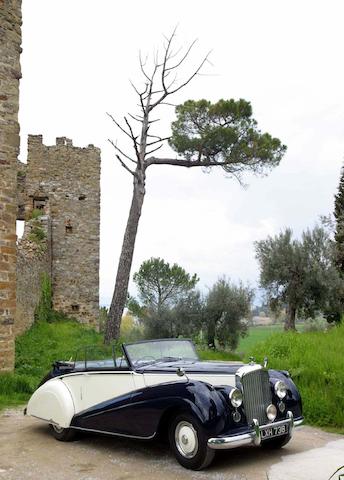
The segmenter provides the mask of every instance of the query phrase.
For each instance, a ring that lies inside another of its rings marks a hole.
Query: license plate
[[[261,429],[261,436],[262,440],[269,438],[288,434],[289,428],[288,424],[284,424],[286,425],[273,426],[275,425],[268,426]]]

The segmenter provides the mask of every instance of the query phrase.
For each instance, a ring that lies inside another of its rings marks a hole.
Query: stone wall
[[[41,209],[51,218],[52,252],[52,274],[53,308],[59,310],[81,322],[97,326],[99,314],[99,240],[100,218],[100,150],[91,145],[86,148],[73,147],[71,140],[61,137],[56,139],[56,145],[44,146],[41,135],[30,135],[28,141],[28,157],[26,171],[25,189],[26,193],[25,216],[29,217],[33,209]]]
[[[19,130],[18,117],[19,95],[19,80],[21,76],[20,62],[21,44],[21,0],[0,0],[0,7],[0,371],[11,371],[14,366],[14,346],[13,325],[16,313],[16,216],[17,212],[16,193],[17,170],[16,165],[19,148]]]
[[[17,215],[17,220],[26,220],[25,215],[26,191],[25,193],[26,179],[26,165],[18,160],[17,163],[17,208],[18,206]]]
[[[18,243],[17,250],[17,277],[16,294],[17,302],[16,317],[14,327],[14,331],[15,335],[22,333],[28,329],[34,322],[36,308],[40,300],[41,294],[41,283],[43,274],[47,274],[51,279],[51,225],[50,218],[45,215],[26,222],[23,236]],[[37,237],[37,228],[42,237]]]

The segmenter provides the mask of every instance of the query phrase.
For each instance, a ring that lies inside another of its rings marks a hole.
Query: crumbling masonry
[[[77,319],[81,322],[96,326],[99,314],[99,240],[100,218],[100,150],[92,145],[85,148],[73,147],[72,141],[64,137],[56,138],[56,145],[44,146],[41,135],[29,135],[27,165],[18,163],[18,219],[27,219],[32,217],[33,212],[43,214],[42,221],[46,218],[50,224],[43,224],[45,236],[44,260],[34,278],[40,277],[40,273],[44,271],[51,277],[53,294],[53,308]],[[32,280],[29,278],[21,287],[23,272],[18,272],[17,295],[19,311],[16,322],[19,328],[26,322],[20,299]],[[30,233],[29,228],[18,246],[19,251]],[[18,256],[18,271],[23,260]],[[39,258],[37,264],[41,263]]]
[[[18,119],[21,40],[21,0],[0,0],[0,371],[11,371],[14,367],[14,336],[28,329],[33,322],[35,310],[40,297],[40,284],[43,272],[51,279],[53,291],[53,307],[82,322],[96,326],[98,321],[99,301],[99,241],[100,207],[100,150],[91,145],[86,148],[73,147],[71,139],[57,137],[55,146],[44,146],[41,135],[29,135],[28,146],[28,163],[24,164],[18,161],[20,139]],[[16,219],[25,221],[24,237],[16,244]]]
[[[12,370],[14,366],[14,333],[13,329],[16,313],[16,195],[17,170],[16,165],[19,148],[19,128],[18,119],[19,97],[19,80],[21,76],[20,62],[21,44],[21,0],[1,0],[0,5],[0,371]]]

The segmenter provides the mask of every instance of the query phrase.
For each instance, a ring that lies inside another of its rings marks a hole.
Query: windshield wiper
[[[155,363],[157,363],[177,361],[183,360],[182,357],[178,357],[166,356],[167,357],[163,357],[156,361]]]

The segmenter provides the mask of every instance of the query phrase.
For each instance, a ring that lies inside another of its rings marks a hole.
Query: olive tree
[[[205,301],[204,326],[207,336],[207,341],[209,346],[215,348],[215,339],[223,349],[227,344],[233,351],[237,347],[240,335],[245,335],[247,328],[248,319],[251,313],[251,305],[254,295],[253,291],[250,287],[244,286],[241,282],[237,285],[225,278],[220,278],[212,287],[209,291]]]
[[[282,305],[287,305],[287,317],[285,323],[285,330],[294,330],[297,313],[307,317],[314,317],[318,312],[322,312],[329,321],[337,321],[343,309],[344,284],[334,263],[333,243],[328,231],[320,225],[303,232],[300,239],[293,239],[291,229],[287,229],[275,236],[256,242],[256,256],[260,265],[260,284],[266,291],[272,308],[276,310]]]
[[[128,114],[121,123],[113,115],[109,115],[119,131],[132,142],[132,152],[128,151],[112,140],[110,141],[115,150],[115,158],[133,179],[133,194],[119,259],[114,291],[109,311],[105,341],[118,338],[122,314],[127,298],[128,286],[137,232],[146,191],[146,177],[148,169],[163,165],[210,170],[214,168],[220,168],[230,177],[236,178],[240,181],[244,172],[253,172],[257,174],[266,174],[269,170],[278,165],[286,149],[280,140],[260,131],[252,115],[252,107],[247,100],[220,100],[215,103],[205,100],[190,100],[176,107],[176,119],[172,124],[172,134],[164,137],[156,130],[158,119],[153,116],[163,105],[171,105],[170,99],[188,85],[197,77],[208,60],[208,54],[204,56],[190,74],[180,81],[177,75],[188,61],[190,52],[195,47],[195,41],[184,49],[175,49],[175,30],[163,43],[161,54],[155,53],[150,69],[147,61],[140,58],[140,66],[143,82],[142,88],[132,84],[138,99],[139,113]],[[175,153],[169,156],[157,157],[156,153],[163,145],[166,140]],[[139,125],[137,130],[134,125]]]

